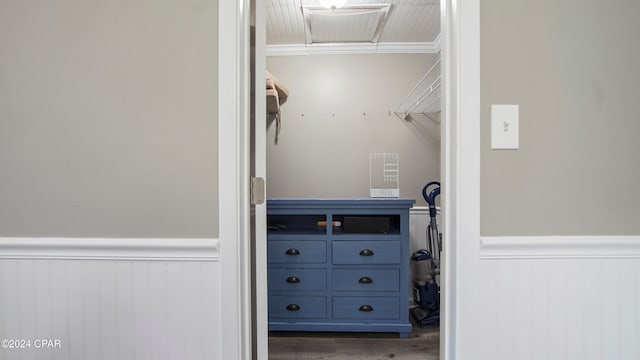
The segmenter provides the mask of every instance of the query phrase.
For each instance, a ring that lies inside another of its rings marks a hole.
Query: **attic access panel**
[[[377,42],[391,6],[390,4],[363,4],[346,6],[336,9],[329,9],[317,6],[302,6],[305,23],[305,38],[307,44],[318,43],[341,43],[364,42]]]

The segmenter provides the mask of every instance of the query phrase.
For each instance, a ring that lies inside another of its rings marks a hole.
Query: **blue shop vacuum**
[[[441,237],[438,229],[436,217],[437,212],[435,203],[436,197],[440,195],[440,183],[435,181],[427,184],[422,190],[422,194],[429,207],[429,211],[430,221],[426,232],[428,249],[420,249],[413,253],[411,257],[411,267],[412,277],[414,284],[414,300],[418,306],[410,310],[411,314],[420,327],[433,327],[439,325],[440,313],[440,287],[436,280],[436,276],[440,274],[440,265]]]

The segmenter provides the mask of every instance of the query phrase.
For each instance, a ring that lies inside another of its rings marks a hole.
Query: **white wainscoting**
[[[428,207],[414,207],[410,209],[410,254],[419,249],[424,249],[428,248],[426,233],[426,230],[430,220]],[[439,208],[438,213],[436,218],[440,232],[443,231]]]
[[[91,247],[78,245],[79,239],[60,239],[58,249],[52,239],[27,239],[23,247],[15,243],[16,239],[0,239],[0,339],[32,339],[32,348],[22,350],[0,349],[0,360],[48,359],[80,360],[115,359],[137,360],[148,359],[219,359],[221,330],[220,317],[220,269],[217,253],[217,239],[187,241],[181,247],[173,247],[180,239],[160,239],[158,246],[138,247],[126,255],[121,244],[128,239],[115,239],[113,246]],[[35,349],[34,339],[59,339],[62,346],[58,349]],[[64,259],[64,249],[70,243],[77,244],[76,248],[68,253],[68,259]],[[43,242],[48,244],[39,251],[32,245]],[[105,243],[98,239],[86,239],[88,244]],[[135,239],[129,239],[134,243],[142,244]]]
[[[513,360],[555,359],[604,360],[612,359],[629,360],[640,360],[640,237],[601,236],[597,237],[488,237],[482,238],[480,250],[480,271],[482,282],[477,298],[483,332],[477,334],[479,344],[483,344],[478,359]]]

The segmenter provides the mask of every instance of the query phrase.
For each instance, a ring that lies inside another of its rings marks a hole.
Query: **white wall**
[[[424,249],[428,248],[428,244],[427,240],[426,231],[430,221],[428,207],[419,207],[415,206],[410,209],[410,253],[420,249]],[[436,217],[437,225],[441,234],[444,229],[440,212],[439,209]]]
[[[401,120],[392,112],[402,101],[440,55],[434,54],[372,54],[366,55],[327,55],[267,57],[267,69],[290,89],[290,96],[282,108],[282,127],[278,145],[273,144],[275,124],[268,121],[267,166],[267,191],[269,197],[369,197],[369,153],[390,152],[400,154],[400,193],[402,197],[415,198],[418,204],[425,204],[420,191],[426,182],[440,179],[440,155],[439,126],[424,116],[410,121]]]
[[[630,246],[621,251],[615,238],[599,238],[588,247],[589,239],[577,238],[567,246],[565,238],[558,237],[545,239],[546,247],[541,238],[532,238],[527,247],[521,245],[523,239],[506,239],[511,248],[503,252],[481,249],[481,256],[488,255],[480,261],[479,270],[481,277],[477,299],[478,322],[477,359],[520,359],[524,360],[545,359],[607,360],[612,359],[632,360],[640,358],[640,327],[640,260],[638,256],[640,237],[627,242]]]
[[[58,349],[36,349],[34,341],[30,349],[0,349],[0,358],[4,360],[55,359],[65,360],[106,359],[210,359],[220,352],[219,298],[219,264],[215,262],[80,260],[8,260],[0,260],[0,339],[59,339],[62,346]]]

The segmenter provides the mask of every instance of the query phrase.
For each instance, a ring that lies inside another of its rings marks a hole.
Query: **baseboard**
[[[640,258],[640,236],[526,236],[520,237],[513,236],[509,237],[481,237],[480,254],[480,259],[543,259],[572,258],[576,259],[585,258]]]
[[[84,259],[107,260],[149,260],[180,261],[219,261],[219,239],[167,238],[41,238],[15,237],[0,237],[0,259]]]

